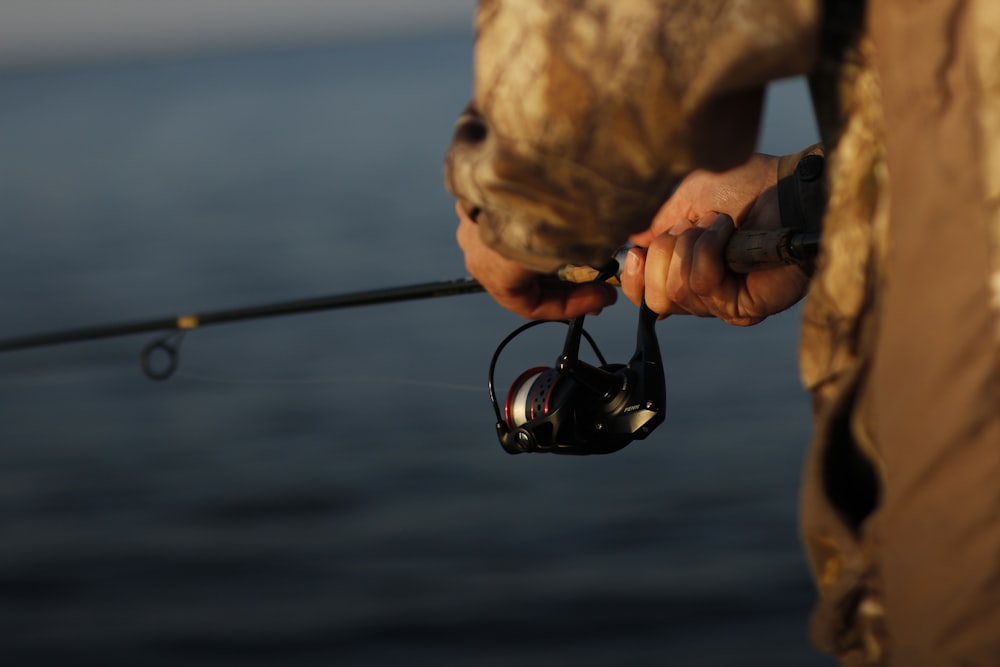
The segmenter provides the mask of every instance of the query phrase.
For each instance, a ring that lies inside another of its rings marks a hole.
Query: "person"
[[[750,326],[805,297],[799,357],[802,379],[814,398],[814,432],[803,476],[800,528],[819,596],[811,625],[813,641],[848,667],[981,667],[1000,664],[1000,328],[1000,87],[996,73],[1000,55],[1000,3],[941,0],[924,3],[826,3],[822,29],[823,53],[809,75],[825,154],[822,252],[814,271],[796,266],[743,276],[726,273],[720,251],[735,229],[786,227],[779,195],[779,165],[800,164],[804,156],[753,156],[740,167],[720,173],[693,171],[671,195],[646,230],[635,235],[622,278],[622,291],[633,303],[642,299],[660,315],[692,314]],[[616,293],[604,285],[569,285],[527,270],[489,249],[460,205],[457,237],[469,270],[499,303],[524,317],[554,319],[598,312],[615,301]]]

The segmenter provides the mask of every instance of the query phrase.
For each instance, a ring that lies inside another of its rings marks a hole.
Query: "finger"
[[[705,309],[698,296],[692,293],[690,282],[690,277],[695,244],[704,231],[693,225],[677,235],[673,250],[673,255],[664,286],[667,298],[671,301],[672,305],[670,312],[704,315]]]
[[[647,248],[651,243],[656,234],[650,229],[634,234],[630,235],[628,239],[629,244],[643,248]]]
[[[696,226],[694,222],[684,219],[675,222],[672,226],[667,229],[666,233],[673,236],[681,236]]]
[[[674,254],[674,247],[678,237],[671,234],[663,234],[654,238],[647,249],[645,255],[644,284],[644,295],[647,306],[655,312],[662,315],[677,311],[672,310],[673,304],[667,293],[666,285]]]
[[[617,289],[609,285],[596,283],[574,284],[561,281],[551,276],[535,274],[518,285],[479,281],[499,305],[524,318],[535,320],[558,320],[572,318],[587,314],[598,314],[606,307],[613,304],[617,299]]]
[[[618,288],[602,283],[572,284],[547,276],[537,283],[538,289],[533,306],[521,315],[529,319],[539,319],[552,320],[569,319],[589,314],[594,315],[598,314],[606,307],[615,303],[618,297]]]
[[[645,266],[646,254],[644,248],[634,247],[629,250],[621,274],[621,281],[622,291],[631,302],[637,305],[641,304],[645,289]]]
[[[708,229],[715,220],[720,214],[720,213],[712,211],[701,216],[696,220],[694,221],[693,226],[702,229]]]
[[[489,290],[499,304],[525,318],[536,320],[556,320],[572,318],[587,314],[597,314],[617,300],[617,289],[607,284],[595,283],[578,284],[568,283],[548,275],[536,275],[533,280],[525,283],[517,289],[501,289],[494,292]]]
[[[466,268],[480,283],[498,304],[520,316],[530,319],[565,319],[591,313],[597,313],[617,300],[618,294],[617,289],[607,284],[590,283],[577,285],[560,281],[553,276],[544,275],[528,270],[517,262],[504,257],[487,246],[481,239],[479,227],[465,215],[463,210],[458,206],[459,224],[456,235],[460,247],[464,253]]]
[[[656,237],[662,234],[678,234],[694,225],[689,218],[668,213],[666,207],[658,212],[649,228],[641,232],[629,236],[628,240],[630,244],[641,247],[648,247]]]
[[[731,217],[724,214],[709,217],[710,221],[704,233],[700,235],[693,247],[689,284],[691,292],[704,302],[712,314],[718,316],[715,308],[716,302],[724,300],[732,295],[732,289],[726,289],[727,283],[736,277],[727,271],[725,260],[726,245],[735,229],[735,225]]]

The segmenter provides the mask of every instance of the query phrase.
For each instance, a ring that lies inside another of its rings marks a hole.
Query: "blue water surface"
[[[797,309],[749,329],[674,317],[657,325],[668,376],[668,419],[649,439],[605,458],[509,457],[498,446],[484,382],[492,350],[520,321],[480,294],[204,328],[184,337],[179,375],[159,384],[143,378],[136,363],[145,336],[0,354],[0,659],[6,666],[289,665],[805,666],[831,664],[808,645],[805,628],[813,594],[796,532],[798,481],[809,430],[809,408],[796,373]],[[198,58],[14,71],[0,73],[0,336],[456,278],[464,274],[451,203],[441,184],[441,162],[455,119],[471,91],[471,37],[464,33]],[[801,81],[773,89],[760,147],[771,152],[793,151],[815,139]],[[531,331],[509,348],[498,372],[502,386],[529,366],[553,364],[561,346],[561,326]],[[622,302],[588,325],[612,361],[628,359],[634,339],[636,310]]]

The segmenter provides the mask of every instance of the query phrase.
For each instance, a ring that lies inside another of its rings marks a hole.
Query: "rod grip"
[[[792,264],[799,260],[789,253],[790,240],[795,230],[783,228],[772,230],[734,232],[725,248],[725,257],[728,268],[734,273],[745,274]]]
[[[795,264],[808,262],[816,256],[819,244],[818,233],[804,232],[789,228],[780,228],[772,230],[736,231],[730,238],[725,249],[725,258],[728,269],[734,273],[743,274]],[[560,279],[576,283],[590,282],[598,278],[598,270],[588,266],[567,265],[559,269],[557,274]],[[624,248],[616,253],[615,258],[622,267],[628,249]],[[618,279],[612,278],[609,283],[618,285]]]

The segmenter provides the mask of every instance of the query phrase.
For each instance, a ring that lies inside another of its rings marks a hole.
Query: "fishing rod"
[[[480,282],[470,278],[457,279],[237,308],[46,332],[0,340],[0,353],[162,331],[171,332],[145,346],[140,357],[141,368],[149,379],[166,380],[177,369],[180,341],[186,332],[212,325],[354,307],[485,292]],[[818,252],[818,235],[786,229],[766,231],[742,231],[732,235],[726,249],[726,262],[733,272],[742,273],[811,260]],[[561,279],[577,283],[595,280],[614,280],[624,261],[625,248],[602,270],[586,267],[565,267],[556,274]],[[165,365],[156,361],[161,357],[165,357]]]
[[[151,343],[144,348],[140,360],[142,371],[152,380],[166,380],[177,369],[179,336],[188,331],[205,326],[353,307],[483,292],[484,288],[475,279],[465,278],[358,292],[229,309],[62,330],[0,340],[0,353],[64,344],[85,342],[100,339],[163,331],[173,332]],[[156,366],[153,358],[156,353],[166,354],[167,365],[161,368]]]

